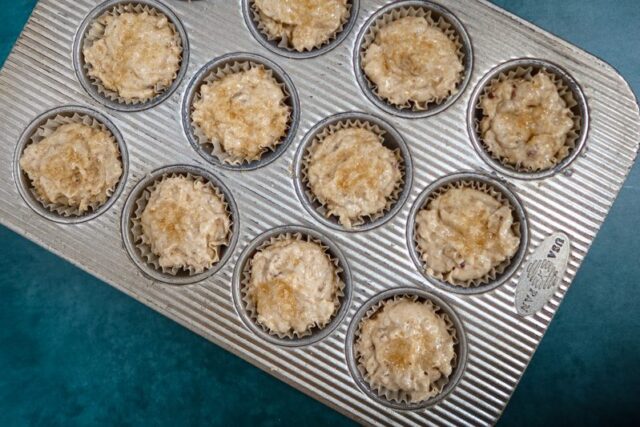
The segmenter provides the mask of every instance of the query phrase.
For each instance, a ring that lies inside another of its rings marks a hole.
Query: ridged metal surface
[[[2,223],[185,326],[362,423],[389,424],[487,425],[496,422],[558,307],[636,157],[640,135],[640,118],[634,96],[625,82],[607,64],[482,1],[450,0],[445,2],[467,28],[474,46],[475,66],[469,87],[452,107],[440,115],[420,120],[401,119],[381,112],[360,92],[351,63],[355,36],[365,20],[387,1],[363,0],[356,25],[344,42],[326,55],[306,60],[286,59],[267,50],[255,40],[245,26],[240,1],[167,1],[186,26],[192,51],[187,80],[210,59],[234,51],[257,52],[275,61],[291,76],[301,98],[301,120],[296,138],[281,158],[259,171],[239,172],[215,169],[204,161],[187,142],[180,123],[180,108],[186,80],[166,102],[141,114],[109,111],[91,99],[78,83],[73,67],[71,50],[75,33],[84,17],[98,3],[85,0],[41,0],[0,74],[0,219]],[[454,295],[429,285],[412,264],[404,236],[409,209],[420,192],[438,177],[461,170],[490,170],[475,152],[467,134],[465,115],[470,93],[484,74],[500,63],[516,57],[538,57],[552,61],[568,70],[584,89],[589,101],[592,121],[587,149],[565,174],[539,181],[510,181],[529,214],[532,250],[550,233],[561,230],[571,236],[573,247],[567,273],[555,297],[535,317],[519,318],[514,307],[514,291],[519,273],[499,289],[477,296]],[[380,291],[402,286],[421,286],[447,299],[460,315],[468,336],[468,365],[457,388],[437,406],[418,412],[397,412],[375,403],[356,387],[347,369],[344,344],[348,324],[358,307]],[[351,308],[337,330],[324,341],[302,348],[281,348],[265,342],[248,330],[236,313],[231,292],[233,268],[242,249],[260,233],[288,223],[315,227],[330,236],[343,250],[351,268],[354,290]],[[379,229],[361,233],[339,233],[318,224],[302,207],[295,194],[291,170],[294,153],[303,135],[318,121],[342,111],[365,111],[383,116],[404,136],[413,156],[415,180],[408,201],[398,215]],[[178,287],[154,283],[141,274],[124,250],[118,225],[124,201],[132,186],[150,171],[174,163],[188,163],[208,168],[224,181],[236,198],[240,215],[240,238],[230,261],[216,275],[196,285]],[[110,210],[95,220],[76,225],[59,225],[37,215],[20,198],[11,172],[13,153],[20,134],[39,113],[58,106],[81,103],[107,114],[121,131],[129,148],[130,170],[125,191]]]

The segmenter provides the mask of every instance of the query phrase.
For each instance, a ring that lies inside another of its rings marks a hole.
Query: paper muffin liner
[[[359,321],[354,335],[353,344],[355,348],[359,342],[363,323],[367,320],[372,318],[379,313],[386,304],[393,301],[400,301],[406,299],[411,301],[424,303],[434,310],[437,316],[441,318],[445,323],[448,331],[452,338],[455,351],[451,363],[452,370],[450,375],[441,377],[432,387],[430,391],[435,391],[434,395],[422,401],[423,402],[432,399],[439,395],[449,382],[457,367],[459,357],[457,347],[460,341],[455,325],[448,315],[436,304],[432,301],[418,295],[406,294],[404,295],[396,295],[391,298],[378,302],[368,309]],[[379,384],[374,381],[368,373],[364,365],[364,358],[362,354],[356,350],[355,353],[356,367],[364,381],[368,384],[370,389],[380,397],[389,401],[401,404],[412,404],[421,403],[412,400],[411,393],[401,390],[396,391],[387,389],[383,384]]]
[[[211,71],[194,90],[194,97],[189,109],[190,126],[197,141],[208,152],[222,162],[236,166],[245,163],[251,163],[255,161],[259,161],[267,151],[275,151],[286,139],[292,128],[293,115],[292,113],[293,107],[286,102],[291,101],[291,96],[285,84],[277,80],[271,69],[260,63],[251,61],[238,61],[225,64],[218,68]],[[289,115],[285,131],[276,144],[265,148],[257,155],[253,157],[243,158],[233,156],[226,153],[219,142],[215,142],[210,140],[193,120],[194,104],[201,99],[201,87],[228,76],[236,73],[248,71],[253,68],[257,68],[266,71],[268,75],[281,89],[285,97],[281,103],[289,109]]]
[[[436,20],[428,6],[422,7],[398,7],[392,9],[375,20],[365,32],[359,52],[361,63],[364,63],[365,54],[368,49],[374,42],[380,30],[389,24],[399,19],[409,17],[420,17],[425,19],[430,26],[439,28],[457,47],[457,54],[463,66],[465,62],[465,51],[462,37],[451,23],[441,16]],[[455,88],[445,97],[439,98],[430,102],[421,102],[409,101],[403,104],[395,103],[379,94],[377,90],[377,85],[370,80],[362,66],[359,71],[362,75],[370,91],[377,97],[384,102],[400,110],[410,110],[414,112],[420,112],[425,111],[435,105],[440,105],[444,103],[452,96],[458,93],[464,80],[464,71],[460,72],[459,80]]]
[[[215,194],[222,202],[230,222],[226,240],[218,249],[218,259],[212,263],[212,267],[222,259],[225,248],[229,246],[234,226],[233,222],[235,219],[232,214],[227,201],[223,193],[214,185],[203,177],[186,172],[187,173],[166,173],[145,188],[140,194],[138,198],[135,202],[135,208],[131,216],[129,227],[133,238],[132,240],[140,258],[159,272],[173,276],[183,275],[192,276],[203,273],[190,266],[186,268],[182,267],[161,267],[159,263],[159,256],[154,253],[144,234],[141,221],[143,213],[153,192],[161,182],[168,178],[185,177],[193,181],[201,182],[213,190]]]
[[[327,219],[335,215],[323,200],[319,200],[311,189],[308,174],[312,154],[327,137],[340,130],[355,128],[365,129],[374,133],[379,137],[380,143],[384,145],[385,137],[387,132],[377,125],[371,122],[354,119],[354,120],[347,119],[334,123],[328,125],[316,135],[307,148],[302,160],[301,178],[304,185],[304,191],[310,203],[318,205],[316,210]],[[350,227],[345,226],[347,229],[360,226],[368,222],[374,222],[386,215],[400,199],[405,181],[406,165],[400,149],[398,148],[392,150],[398,162],[401,176],[396,185],[384,208],[371,214],[352,218]]]
[[[277,48],[292,52],[309,52],[323,47],[329,45],[335,41],[340,33],[342,33],[349,22],[353,11],[353,0],[347,0],[347,12],[339,28],[326,40],[310,49],[298,50],[291,47],[286,37],[272,36],[263,22],[264,15],[257,6],[254,0],[248,0],[250,4],[249,10],[250,18],[253,23],[260,33],[270,42],[277,43]]]
[[[89,206],[89,210],[81,211],[78,207],[46,201],[36,190],[33,186],[31,179],[27,176],[27,180],[29,184],[28,189],[35,199],[50,211],[66,218],[83,216],[96,211],[102,206],[107,203],[114,193],[119,183],[123,178],[124,172],[124,166],[122,163],[122,153],[115,137],[111,131],[102,123],[95,118],[84,114],[75,113],[71,116],[59,114],[51,118],[47,119],[45,123],[39,127],[29,139],[30,141],[25,148],[32,144],[36,144],[48,137],[63,125],[75,123],[87,125],[94,129],[107,132],[110,136],[111,142],[115,145],[121,165],[122,171],[121,175],[117,183],[107,191],[107,196],[103,202],[95,202]],[[26,174],[20,167],[21,173]]]
[[[481,111],[484,119],[484,111],[481,106],[483,101],[493,90],[497,85],[508,80],[519,79],[530,81],[540,72],[550,78],[555,85],[561,97],[565,102],[570,112],[570,116],[574,124],[573,128],[569,131],[565,145],[559,154],[556,156],[554,164],[550,168],[539,169],[529,168],[519,164],[515,164],[489,150],[489,147],[485,144],[481,129],[480,130],[481,119],[476,118],[474,125],[476,133],[483,148],[493,159],[510,168],[518,172],[523,173],[539,172],[551,169],[555,167],[570,155],[577,147],[582,128],[582,116],[574,111],[578,104],[574,93],[564,80],[554,73],[544,68],[536,69],[533,67],[518,67],[501,73],[488,82],[478,98],[478,102],[475,107],[477,111]]]
[[[137,105],[146,103],[154,99],[170,89],[178,77],[180,70],[180,65],[175,71],[170,85],[157,85],[154,89],[154,95],[146,98],[134,99],[121,97],[116,91],[109,90],[104,86],[99,78],[90,75],[91,66],[84,60],[84,50],[89,47],[96,41],[101,39],[104,35],[104,26],[98,22],[106,15],[117,16],[126,12],[140,14],[144,12],[156,17],[165,16],[168,20],[168,24],[174,34],[175,40],[181,51],[180,58],[180,64],[183,60],[184,45],[179,32],[174,23],[165,14],[149,5],[132,2],[118,4],[106,12],[100,15],[92,22],[87,27],[86,33],[82,45],[82,71],[90,82],[95,86],[99,93],[111,101],[126,105]]]
[[[247,314],[251,321],[271,336],[290,340],[299,339],[313,335],[314,332],[322,330],[334,320],[338,313],[342,302],[345,296],[345,289],[346,285],[339,275],[343,270],[338,259],[332,255],[328,246],[324,244],[321,240],[305,234],[301,232],[286,232],[279,235],[271,237],[258,246],[243,267],[240,278],[240,295]],[[311,325],[308,329],[301,333],[291,330],[286,333],[282,333],[271,330],[260,322],[255,304],[249,296],[247,290],[250,283],[253,260],[255,254],[267,248],[277,242],[289,240],[305,241],[319,245],[335,266],[335,278],[337,279],[338,287],[335,293],[335,306],[334,311],[330,318],[324,323],[318,323]]]
[[[467,180],[463,180],[450,183],[438,188],[430,194],[425,203],[420,209],[418,213],[427,208],[434,200],[448,191],[453,189],[468,188],[483,192],[491,196],[503,205],[509,206],[514,220],[511,228],[516,236],[520,239],[520,245],[522,245],[522,236],[520,232],[520,222],[521,220],[512,204],[503,193],[487,183],[479,181]],[[418,243],[419,235],[417,231],[417,223],[412,224],[416,228],[414,244],[417,252],[422,262],[424,271],[433,278],[451,285],[466,288],[474,288],[494,282],[498,278],[508,269],[516,255],[512,255],[498,265],[493,267],[490,272],[483,277],[467,281],[452,281],[447,278],[445,274],[435,272],[427,265],[422,252]]]

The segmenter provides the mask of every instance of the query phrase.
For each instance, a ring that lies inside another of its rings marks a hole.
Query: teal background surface
[[[8,230],[0,226],[0,426],[46,425],[51,426],[102,425],[116,426],[151,425],[351,425],[347,419],[158,314]],[[631,175],[503,417],[499,426],[610,425],[640,425],[640,283],[640,232],[640,167],[635,167]],[[494,0],[497,4],[610,62],[626,77],[636,92],[640,94],[640,0]],[[4,61],[36,2],[32,0],[0,0],[0,64]]]

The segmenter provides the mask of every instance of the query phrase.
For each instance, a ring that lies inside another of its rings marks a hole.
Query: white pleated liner
[[[433,386],[431,390],[435,394],[422,402],[425,402],[438,396],[449,382],[449,378],[454,374],[458,365],[459,334],[453,322],[447,314],[441,311],[442,309],[430,300],[417,295],[407,294],[405,295],[397,295],[389,299],[381,301],[370,307],[358,322],[353,342],[354,347],[359,340],[363,322],[373,317],[390,301],[398,301],[404,299],[408,299],[412,301],[418,301],[426,304],[433,308],[437,315],[444,320],[448,331],[453,340],[454,348],[454,356],[451,362],[452,369],[451,374],[447,376],[443,375]],[[355,355],[357,370],[370,389],[380,397],[394,403],[412,405],[420,403],[412,400],[411,393],[404,391],[394,391],[385,388],[383,384],[374,382],[368,374],[364,364],[364,357],[356,351]]]
[[[557,157],[554,165],[549,168],[543,169],[534,169],[525,167],[519,164],[514,164],[490,151],[488,147],[484,142],[482,133],[480,129],[480,120],[476,120],[475,125],[475,131],[482,146],[487,153],[495,160],[507,167],[521,173],[528,173],[544,171],[554,168],[571,154],[577,147],[582,128],[583,119],[580,114],[577,101],[574,93],[561,77],[549,70],[544,68],[535,71],[533,67],[517,67],[517,68],[501,73],[487,84],[483,90],[481,95],[478,99],[478,104],[474,107],[479,111],[485,113],[481,106],[483,99],[491,93],[497,84],[501,83],[508,80],[523,79],[530,82],[538,73],[542,73],[549,77],[556,86],[561,97],[565,102],[571,113],[571,117],[574,123],[573,127],[568,134],[565,147]]]
[[[470,181],[459,181],[448,184],[438,188],[430,195],[421,210],[428,208],[431,202],[451,189],[458,188],[469,188],[481,191],[491,196],[499,202],[509,206],[514,219],[512,226],[513,233],[520,239],[520,245],[524,245],[520,231],[520,224],[523,219],[518,217],[516,209],[505,195],[490,184],[478,181],[468,180]],[[412,226],[416,228],[414,244],[417,252],[422,260],[425,272],[430,276],[440,281],[465,288],[475,288],[489,284],[499,279],[502,274],[507,270],[515,258],[514,256],[508,258],[498,265],[493,268],[489,273],[482,277],[477,279],[466,281],[449,281],[445,274],[435,272],[426,264],[418,243],[419,235],[417,231],[417,223]]]
[[[257,247],[255,251],[247,261],[243,267],[241,274],[240,289],[243,305],[249,318],[259,327],[270,335],[275,336],[281,339],[292,340],[304,338],[322,330],[334,320],[339,311],[344,299],[345,293],[344,292],[346,285],[340,276],[343,270],[338,259],[332,255],[328,247],[321,240],[299,232],[295,232],[291,233],[287,232],[279,235],[270,237]],[[324,253],[328,256],[335,267],[335,275],[338,285],[335,296],[335,306],[334,313],[325,323],[312,325],[309,329],[301,333],[291,330],[284,334],[277,331],[272,331],[264,325],[258,320],[258,316],[257,309],[254,302],[247,293],[247,287],[250,285],[252,264],[254,255],[279,241],[286,241],[289,240],[296,240],[309,242],[317,244],[322,247]]]
[[[131,3],[123,3],[115,5],[112,9],[97,17],[94,22],[90,23],[87,27],[86,33],[83,41],[82,52],[94,42],[102,38],[104,34],[104,26],[98,21],[106,15],[116,16],[125,13],[141,13],[146,12],[153,16],[166,16],[160,11],[150,6],[133,2]],[[82,71],[87,79],[93,84],[101,95],[114,102],[125,105],[137,105],[146,103],[161,95],[172,87],[176,80],[180,69],[180,65],[175,71],[171,84],[164,86],[157,86],[153,88],[155,93],[153,96],[142,99],[132,99],[120,97],[117,92],[105,88],[99,78],[94,77],[90,75],[91,65],[84,60],[84,53],[82,53],[83,63]],[[176,42],[182,51],[185,45],[182,40],[180,34],[171,19],[167,16],[169,26],[174,34]],[[180,64],[183,60],[181,55]]]
[[[216,195],[223,203],[228,217],[230,221],[226,242],[219,247],[217,252],[218,258],[210,268],[214,266],[224,256],[224,252],[228,247],[232,236],[235,218],[233,216],[223,193],[212,183],[206,180],[204,177],[185,172],[186,173],[168,173],[161,176],[142,190],[135,204],[135,209],[130,218],[129,224],[136,250],[136,255],[143,261],[161,273],[173,276],[192,276],[203,273],[190,266],[186,268],[180,267],[173,267],[171,268],[161,267],[159,263],[159,257],[152,250],[144,234],[141,222],[142,215],[151,195],[157,186],[166,178],[185,177],[191,180],[204,183],[213,190]]]
[[[309,144],[303,157],[301,176],[305,194],[313,208],[326,218],[336,217],[331,208],[327,206],[325,201],[319,200],[311,188],[308,177],[308,167],[309,169],[312,154],[325,139],[332,134],[340,130],[352,128],[358,128],[367,130],[373,132],[379,137],[380,143],[384,145],[386,132],[380,127],[374,123],[361,120],[353,120],[347,119],[329,125],[316,134],[312,141]],[[369,215],[352,218],[351,226],[356,227],[368,223],[375,222],[389,213],[395,204],[399,201],[405,182],[406,165],[400,149],[396,148],[393,152],[398,162],[401,174],[401,178],[397,183],[391,196],[387,201],[386,206],[382,209]]]
[[[439,17],[437,20],[432,16],[433,12],[426,6],[424,7],[400,7],[394,8],[380,17],[370,25],[366,32],[360,47],[360,51],[361,63],[363,63],[365,54],[369,46],[374,42],[377,35],[380,30],[390,23],[402,18],[409,17],[421,17],[425,19],[429,25],[439,28],[457,47],[457,54],[462,64],[465,64],[465,48],[462,38],[453,25],[443,17]],[[464,79],[464,71],[460,73],[459,80],[456,88],[449,93],[447,97],[441,98],[431,102],[418,102],[412,101],[402,104],[397,104],[382,96],[378,93],[376,84],[369,79],[363,68],[357,71],[361,73],[371,92],[381,100],[399,110],[410,110],[416,112],[427,111],[430,107],[443,104],[452,96],[458,93],[460,86]]]

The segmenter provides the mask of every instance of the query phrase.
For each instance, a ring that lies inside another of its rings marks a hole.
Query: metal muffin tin
[[[189,144],[182,127],[181,103],[187,84],[177,79],[175,91],[152,108],[133,113],[97,101],[84,88],[74,66],[74,40],[85,18],[97,6],[94,0],[41,0],[0,74],[0,222],[63,257],[165,315],[361,423],[407,425],[490,425],[499,417],[564,296],[634,162],[640,139],[640,115],[635,97],[626,82],[610,67],[600,60],[481,0],[448,0],[445,5],[467,31],[474,52],[473,65],[468,86],[446,110],[426,118],[406,119],[373,105],[359,87],[353,64],[356,39],[368,19],[392,1],[362,0],[353,27],[346,29],[342,42],[313,58],[293,59],[265,48],[245,25],[241,0],[218,2],[165,0],[188,34],[190,52],[186,74],[189,79],[208,62],[231,52],[252,52],[269,58],[290,76],[300,99],[300,123],[294,140],[273,163],[252,172],[224,169],[205,161]],[[508,178],[508,185],[521,201],[530,225],[527,259],[547,236],[563,231],[572,241],[569,263],[558,290],[540,311],[529,317],[518,316],[514,302],[516,286],[523,275],[522,266],[494,290],[466,296],[434,285],[423,276],[413,263],[406,235],[409,213],[422,190],[444,176],[467,170]],[[430,292],[455,310],[466,332],[468,354],[464,372],[452,391],[431,407],[412,411],[390,408],[361,391],[344,358],[347,351],[347,329],[357,310],[379,292],[408,286]],[[493,69],[515,58],[541,58],[564,69],[584,91],[591,119],[585,146],[564,172],[534,179],[516,179],[488,165],[473,147],[466,124],[472,92]],[[269,342],[249,328],[238,313],[233,298],[233,273],[240,255],[258,235],[285,224],[297,224],[320,231],[342,251],[351,271],[352,301],[344,317],[329,335],[304,347],[286,347]],[[380,116],[400,133],[412,155],[413,173],[411,189],[402,208],[384,224],[366,231],[346,233],[321,223],[303,207],[295,192],[295,153],[303,138],[316,123],[344,111],[359,111]],[[172,286],[143,273],[127,254],[120,230],[123,208],[135,185],[154,170],[176,164],[194,165],[214,174],[237,201],[238,242],[218,271],[204,280],[185,286]],[[129,154],[129,172],[124,191],[102,215],[80,224],[59,224],[35,212],[21,197],[12,172],[16,168],[14,154],[21,135],[38,116],[49,109],[76,104],[87,105],[107,116],[124,136]]]

